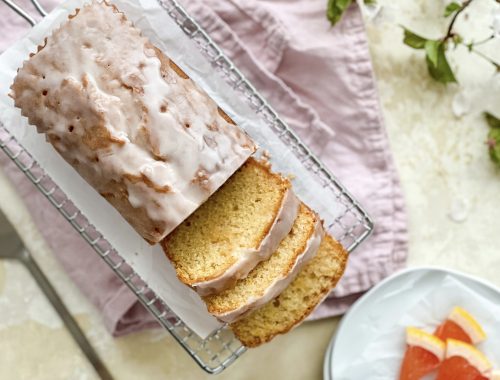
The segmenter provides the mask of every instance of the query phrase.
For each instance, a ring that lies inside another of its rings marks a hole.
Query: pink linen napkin
[[[184,5],[279,113],[362,204],[373,218],[376,227],[373,235],[351,255],[347,271],[337,288],[312,315],[313,319],[341,314],[365,291],[385,277],[404,266],[407,254],[407,236],[403,199],[384,127],[369,55],[367,40],[361,15],[357,7],[351,7],[340,24],[331,29],[325,18],[326,0],[183,0]],[[0,160],[9,176],[18,189],[40,230],[70,276],[101,311],[106,325],[115,336],[154,326],[155,321],[130,292],[71,227],[4,155],[0,155]],[[0,38],[0,52],[23,33],[23,21],[9,15],[10,10],[0,2],[0,30],[6,31]],[[44,0],[49,9],[53,4],[54,0]]]

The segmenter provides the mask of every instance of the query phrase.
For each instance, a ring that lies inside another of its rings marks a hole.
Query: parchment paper
[[[7,128],[30,153],[89,220],[104,236],[128,263],[185,323],[199,335],[204,338],[221,325],[207,312],[203,303],[196,293],[181,283],[177,278],[174,270],[158,245],[152,247],[144,241],[111,206],[68,165],[32,126],[28,126],[27,119],[21,116],[19,109],[14,108],[12,99],[7,96],[17,70],[28,57],[51,31],[67,20],[67,16],[87,2],[80,0],[69,0],[59,6],[30,31],[28,35],[6,51],[0,57],[0,119]],[[304,167],[285,145],[223,80],[202,55],[196,46],[167,14],[155,0],[118,0],[114,2],[153,43],[160,47],[186,71],[194,81],[204,88],[217,103],[230,114],[241,127],[263,148],[270,152],[274,169],[286,174],[291,173],[295,175],[294,184],[295,192],[328,222],[333,222],[339,212],[340,208],[333,193],[319,185],[316,178]]]
[[[420,298],[413,299],[414,304],[405,311],[403,307],[401,316],[396,314],[386,319],[385,323],[372,321],[378,328],[378,333],[373,333],[369,344],[360,348],[359,357],[351,363],[333,363],[334,368],[338,364],[336,373],[339,379],[371,379],[375,380],[390,379],[397,379],[405,349],[405,327],[410,326],[418,327],[430,333],[445,319],[454,306],[462,307],[471,313],[482,326],[488,338],[477,346],[492,362],[497,369],[500,364],[500,305],[492,301],[492,299],[483,288],[473,286],[447,274],[439,283],[434,284],[434,289],[429,291]],[[386,295],[391,298],[397,297],[397,291]],[[496,300],[500,299],[500,295],[496,294]],[[404,288],[399,293],[405,292]]]

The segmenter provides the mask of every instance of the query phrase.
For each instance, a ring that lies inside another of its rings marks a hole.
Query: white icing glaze
[[[478,350],[475,347],[463,342],[456,340],[452,339],[448,339],[446,347],[446,358],[450,358],[456,356],[461,357],[465,359],[480,372],[483,374],[491,370],[492,369],[492,365],[486,357]]]
[[[247,300],[247,303],[232,311],[219,314],[214,314],[218,319],[224,322],[230,323],[234,322],[252,311],[261,307],[283,292],[288,285],[294,280],[301,270],[317,253],[325,233],[321,221],[317,218],[313,232],[309,238],[303,252],[297,256],[296,260],[291,270],[286,276],[278,278],[265,290],[261,297],[253,297]]]
[[[238,279],[245,278],[252,269],[260,262],[267,259],[277,248],[286,235],[290,232],[298,213],[300,202],[290,188],[284,196],[278,213],[268,233],[261,242],[258,248],[239,250],[233,253],[233,257],[237,257],[237,261],[220,276],[211,280],[196,283],[192,285],[193,287],[200,296],[206,296],[218,293],[226,289],[237,281]]]
[[[116,195],[117,189],[110,189],[110,183],[121,184],[121,195],[126,191],[130,205],[143,210],[149,219],[162,225],[156,241],[165,236],[177,226],[231,176],[255,150],[253,142],[236,126],[228,122],[219,111],[217,104],[201,89],[172,65],[165,56],[163,65],[149,42],[122,15],[103,3],[94,2],[80,9],[79,13],[49,37],[45,47],[24,64],[17,76],[12,88],[16,104],[40,132],[47,133],[50,141],[59,152],[98,192]],[[124,215],[135,229],[139,223],[132,215]]]

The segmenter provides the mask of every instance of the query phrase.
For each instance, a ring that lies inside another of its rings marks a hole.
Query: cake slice
[[[295,279],[278,297],[261,308],[253,312],[236,322],[229,325],[237,337],[246,347],[256,347],[273,339],[276,335],[286,333],[307,317],[321,301],[325,298],[341,277],[346,266],[348,254],[342,246],[327,234],[323,240],[317,254],[304,268]]]
[[[290,181],[271,171],[267,163],[250,158],[232,177],[193,214],[161,242],[166,254],[175,268],[179,279],[186,284],[192,287],[202,296],[218,293],[234,285],[238,279],[243,278],[260,262],[267,259],[277,248],[280,243],[290,231],[297,215],[299,202],[292,191]]]
[[[291,283],[308,261],[312,259],[317,252],[324,234],[322,224],[318,216],[305,205],[301,204],[298,215],[290,232],[281,243],[276,251],[266,260],[260,263],[251,271],[247,277],[238,281],[235,286],[218,294],[202,298],[207,306],[208,311],[223,322],[233,322],[250,312],[264,305],[277,296]]]
[[[233,174],[255,150],[254,143],[205,92],[198,86],[163,52],[148,41],[114,5],[94,1],[76,10],[30,57],[19,70],[11,89],[15,105],[46,138],[63,158],[101,195],[116,208],[135,230],[148,242],[157,243],[193,212]]]

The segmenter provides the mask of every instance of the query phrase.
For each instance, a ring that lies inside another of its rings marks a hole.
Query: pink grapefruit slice
[[[492,368],[491,364],[484,354],[471,345],[462,341],[453,339],[448,339],[446,342],[446,351],[445,360],[440,364],[438,375],[436,380],[489,380],[489,374]]]
[[[453,339],[475,345],[485,340],[486,339],[486,335],[480,324],[475,319],[472,315],[462,308],[457,306],[453,308],[453,309],[445,321],[438,327],[434,333],[437,337],[444,341],[448,339]]]
[[[401,367],[399,380],[418,380],[437,369],[444,358],[445,352],[445,343],[435,336],[424,331],[413,327],[406,328],[406,340],[407,346]]]

